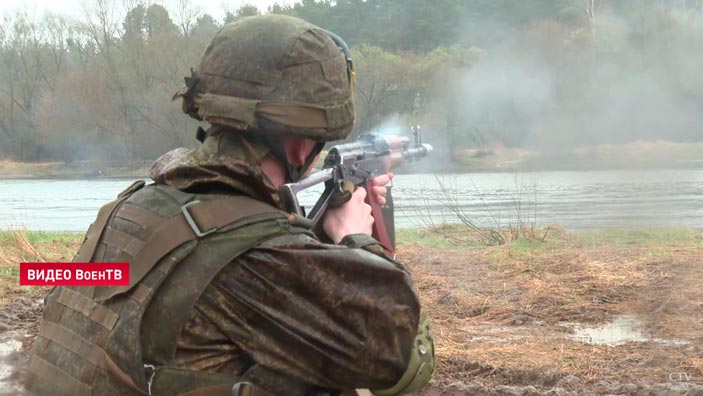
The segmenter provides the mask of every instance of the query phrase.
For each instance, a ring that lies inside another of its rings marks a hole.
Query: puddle
[[[615,318],[612,322],[595,327],[587,327],[577,326],[574,330],[574,334],[569,336],[574,340],[588,344],[607,345],[612,346],[624,344],[628,342],[643,342],[648,340],[642,330],[643,326],[641,322],[634,317],[628,315],[624,315]]]
[[[21,350],[22,346],[21,342],[17,340],[10,340],[6,341],[0,342],[0,390],[5,390],[11,387],[11,385],[8,380],[14,370],[12,365],[8,364],[6,360],[8,356]]]
[[[612,322],[597,326],[588,327],[581,325],[575,325],[574,332],[569,338],[586,344],[616,346],[631,342],[654,342],[666,345],[685,345],[691,343],[686,340],[670,340],[655,338],[650,338],[645,335],[643,330],[644,326],[642,322],[635,317],[630,315],[623,315],[615,318]]]

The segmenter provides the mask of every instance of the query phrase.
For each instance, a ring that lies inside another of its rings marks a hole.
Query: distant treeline
[[[59,15],[29,15],[22,12],[7,16],[0,26],[0,158],[23,161],[78,160],[131,161],[149,159],[175,146],[193,146],[196,123],[181,113],[179,103],[170,101],[218,28],[224,23],[259,13],[278,13],[297,16],[340,34],[351,45],[357,72],[357,133],[377,129],[401,128],[410,124],[423,124],[428,139],[452,155],[462,148],[500,145],[556,151],[597,144],[659,139],[686,141],[703,139],[703,0],[321,0],[306,0],[291,6],[274,5],[263,11],[252,5],[226,10],[224,20],[217,20],[197,7],[192,0],[175,0],[170,8],[140,0],[87,0],[84,15],[78,22]]]

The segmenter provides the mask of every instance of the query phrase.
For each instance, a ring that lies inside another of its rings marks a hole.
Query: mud
[[[616,318],[612,321],[599,326],[589,326],[577,325],[571,338],[575,340],[589,344],[593,344],[615,346],[624,344],[628,342],[645,342],[647,338],[644,333],[644,326],[637,318],[631,315],[623,315]]]
[[[625,344],[629,342],[643,342],[650,341],[666,345],[687,345],[691,344],[691,340],[679,339],[671,339],[651,338],[646,336],[645,332],[645,325],[638,317],[631,315],[622,315],[615,318],[611,322],[596,326],[586,326],[582,324],[578,324],[574,325],[574,334],[570,335],[569,338],[586,344],[616,346]]]
[[[23,359],[22,348],[23,346],[21,341],[17,339],[23,336],[18,333],[6,333],[0,340],[0,395],[7,396],[21,394],[20,383],[20,372],[18,369],[22,364]]]
[[[466,384],[460,383],[440,388],[433,387],[423,392],[422,396],[591,396],[614,395],[633,396],[703,396],[703,386],[686,384],[660,384],[654,385],[646,383],[632,383],[626,384],[612,383],[604,381],[587,387],[578,378],[574,377],[567,380],[563,387],[559,385],[546,388],[529,385],[525,386],[510,386],[502,385],[490,387],[477,383]]]
[[[517,369],[499,368],[477,363],[463,362],[462,371],[468,376],[466,381],[455,381],[442,385],[435,379],[431,385],[419,394],[423,396],[600,396],[604,395],[641,396],[703,396],[703,385],[695,383],[693,376],[682,373],[673,373],[666,378],[667,382],[657,383],[650,381],[621,382],[616,380],[589,381],[575,376],[556,371],[524,370]]]
[[[27,353],[37,333],[39,321],[41,314],[41,298],[19,294],[7,296],[9,303],[0,308],[0,396],[10,396],[23,395],[20,385],[22,381],[22,369],[26,364],[28,358]]]
[[[5,341],[0,342],[0,390],[9,379],[14,371],[12,365],[9,364],[9,362],[3,362],[3,361],[16,354],[22,349],[22,345],[20,341],[14,339],[10,339]]]

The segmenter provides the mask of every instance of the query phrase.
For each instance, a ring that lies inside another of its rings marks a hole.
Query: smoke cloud
[[[663,139],[678,142],[703,141],[703,16],[700,12],[666,9],[653,7],[630,10],[606,10],[591,23],[547,20],[532,23],[494,48],[486,50],[485,54],[462,78],[452,96],[458,123],[466,128],[476,128],[484,141],[497,140],[511,147],[522,147],[548,152],[557,152],[587,146]]]

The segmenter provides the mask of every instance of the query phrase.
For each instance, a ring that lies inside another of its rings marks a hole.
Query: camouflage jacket
[[[179,336],[173,364],[185,368],[240,375],[255,363],[303,383],[334,389],[361,388],[381,389],[394,385],[406,369],[412,344],[418,327],[420,307],[411,277],[405,267],[385,256],[378,242],[367,235],[349,235],[338,245],[325,244],[307,234],[290,234],[270,239],[236,258],[217,275],[198,300]],[[244,158],[265,155],[267,149],[253,142],[246,154],[239,137],[225,133],[209,137],[198,150],[177,149],[162,156],[153,166],[151,176],[158,184],[165,184],[183,191],[244,194],[274,205],[279,204],[276,190],[260,169]],[[159,314],[147,311],[145,317]]]

